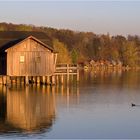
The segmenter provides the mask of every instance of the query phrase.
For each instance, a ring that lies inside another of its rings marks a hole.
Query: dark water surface
[[[125,139],[132,138],[140,138],[140,106],[131,107],[131,103],[134,103],[140,105],[140,71],[134,72],[119,72],[110,72],[112,73],[104,72],[97,73],[93,72],[81,72],[80,77],[80,81],[79,85],[73,84],[61,86],[55,86],[51,87],[47,86],[30,86],[26,87],[19,85],[18,86],[14,85],[7,88],[3,86],[0,86],[0,138],[13,138],[11,139],[20,138],[50,138],[72,138],[86,138],[84,139],[93,138],[113,138],[111,139],[120,138]]]

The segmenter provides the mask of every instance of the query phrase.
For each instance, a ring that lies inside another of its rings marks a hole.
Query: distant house
[[[44,33],[40,32],[36,32],[18,31],[1,31],[0,34],[0,75],[19,76],[43,76],[52,75],[55,71],[56,62],[57,56],[54,50],[51,46],[51,42],[49,37]]]

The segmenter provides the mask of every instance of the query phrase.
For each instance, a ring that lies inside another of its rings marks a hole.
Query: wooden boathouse
[[[55,82],[55,75],[59,75],[56,72],[56,68],[57,54],[54,50],[51,43],[52,43],[51,39],[44,33],[42,32],[38,32],[18,31],[0,31],[0,68],[1,82],[5,84],[8,84],[12,82],[12,80],[17,81],[18,78],[20,81],[24,81],[27,85],[29,82],[44,83],[50,83],[54,84]],[[69,73],[68,70],[67,73]]]

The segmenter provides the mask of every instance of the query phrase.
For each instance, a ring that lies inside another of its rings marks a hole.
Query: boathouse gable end
[[[15,52],[19,51],[23,51],[23,52],[27,51],[31,52],[32,51],[44,51],[53,52],[53,49],[47,45],[35,38],[31,36],[21,41],[9,48],[5,50],[5,52],[10,51],[17,51]]]
[[[27,38],[18,43],[11,47],[5,50],[5,51],[7,54],[7,75],[12,76],[44,76],[51,75],[54,73],[56,64],[54,61],[56,56],[52,49],[48,46],[39,40],[31,36]]]

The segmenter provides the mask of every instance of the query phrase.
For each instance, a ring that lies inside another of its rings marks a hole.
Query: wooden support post
[[[67,74],[67,85],[69,83],[70,79],[69,74]]]
[[[45,76],[42,76],[42,83],[45,84],[46,84],[46,80],[45,82],[46,79]]]
[[[13,76],[10,77],[11,81],[11,84],[15,83],[13,82],[14,80],[13,81]]]
[[[80,78],[79,75],[79,68],[77,64],[77,81],[78,83]]]
[[[47,85],[50,85],[50,76],[47,76]]]
[[[37,85],[37,76],[35,76],[35,82]]]
[[[67,64],[67,85],[69,82],[69,64]]]
[[[16,78],[17,84],[20,84],[20,76],[17,76]]]
[[[61,84],[65,83],[64,82],[64,75],[61,75]]]
[[[40,76],[37,76],[37,84],[40,84]]]
[[[77,72],[77,82],[79,82],[79,72]]]
[[[20,80],[20,81],[22,85],[24,81],[24,77],[22,76],[21,75]]]
[[[59,77],[60,76],[56,75],[56,80],[57,86],[59,83]]]
[[[2,81],[2,76],[0,76],[0,84],[4,83]]]
[[[33,76],[31,76],[30,79],[30,83],[33,84],[34,83]]]
[[[50,78],[52,78],[52,85],[55,85],[55,76],[54,75]]]
[[[37,77],[33,76],[33,83],[36,83],[36,78]]]
[[[23,80],[21,75],[20,78],[20,84],[22,84],[22,80]]]
[[[17,84],[17,77],[15,77],[15,84]]]
[[[6,76],[3,76],[3,85],[6,85],[7,80],[6,82]]]
[[[7,76],[6,78],[6,82],[9,87],[11,85],[11,81],[10,76]]]
[[[27,76],[25,76],[25,81],[26,85],[29,85],[29,77]]]

